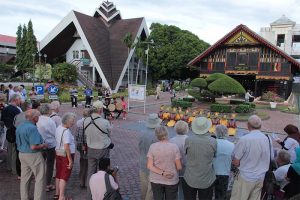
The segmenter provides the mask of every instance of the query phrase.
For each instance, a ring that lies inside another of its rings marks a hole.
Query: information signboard
[[[145,97],[146,87],[145,85],[129,85],[129,99],[132,100],[141,101],[145,101]]]

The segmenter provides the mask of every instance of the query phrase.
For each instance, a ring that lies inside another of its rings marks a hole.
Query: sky
[[[201,39],[211,44],[215,43],[234,28],[240,24],[247,25],[249,28],[258,33],[261,27],[268,27],[270,23],[278,19],[284,14],[290,19],[300,24],[300,0],[250,0],[248,1],[236,0],[143,0],[113,0],[123,19],[141,17],[145,17],[148,27],[154,22],[177,26],[182,29],[190,31],[195,34]],[[15,36],[18,24],[27,24],[31,18],[35,34],[38,40],[42,40],[72,9],[88,15],[93,15],[97,7],[101,4],[102,0],[0,0],[0,34]]]

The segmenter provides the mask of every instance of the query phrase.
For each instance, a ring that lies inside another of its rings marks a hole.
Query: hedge
[[[251,109],[249,108],[251,108],[250,105],[241,104],[239,105],[235,108],[235,112],[238,113],[249,113]]]
[[[231,105],[221,104],[213,104],[210,106],[210,110],[213,112],[227,113],[231,113],[232,111],[232,107]]]
[[[185,101],[190,102],[195,102],[195,98],[190,98],[185,97],[181,100]]]
[[[256,108],[256,104],[254,103],[248,102],[244,102],[243,105],[249,105],[251,109],[255,109]]]
[[[192,107],[192,102],[185,101],[181,100],[174,100],[176,99],[172,100],[172,107],[180,107],[184,109],[191,107]]]
[[[236,100],[230,100],[230,104],[236,105],[239,104],[237,105],[242,104],[246,101],[242,100],[234,99]]]

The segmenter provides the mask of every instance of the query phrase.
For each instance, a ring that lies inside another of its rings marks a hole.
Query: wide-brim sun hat
[[[94,102],[92,106],[94,107],[92,108],[100,109],[104,107],[103,103],[100,101],[98,100]]]
[[[210,128],[211,128],[212,124],[211,120],[210,120],[205,117],[197,117],[199,118],[195,118],[192,123],[192,130],[195,134],[202,135],[207,133]]]
[[[146,127],[150,128],[154,128],[159,127],[162,121],[158,116],[158,114],[154,113],[151,114],[150,113],[146,122]]]

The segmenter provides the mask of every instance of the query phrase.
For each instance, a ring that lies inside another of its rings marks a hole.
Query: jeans
[[[205,189],[194,188],[188,185],[184,179],[183,178],[182,188],[183,186],[184,199],[187,200],[196,200],[197,193],[198,195],[198,199],[201,200],[212,200],[213,194],[213,184],[209,187]]]
[[[154,200],[175,200],[177,199],[178,183],[174,185],[169,185],[153,183],[151,181],[151,185],[153,193]]]

